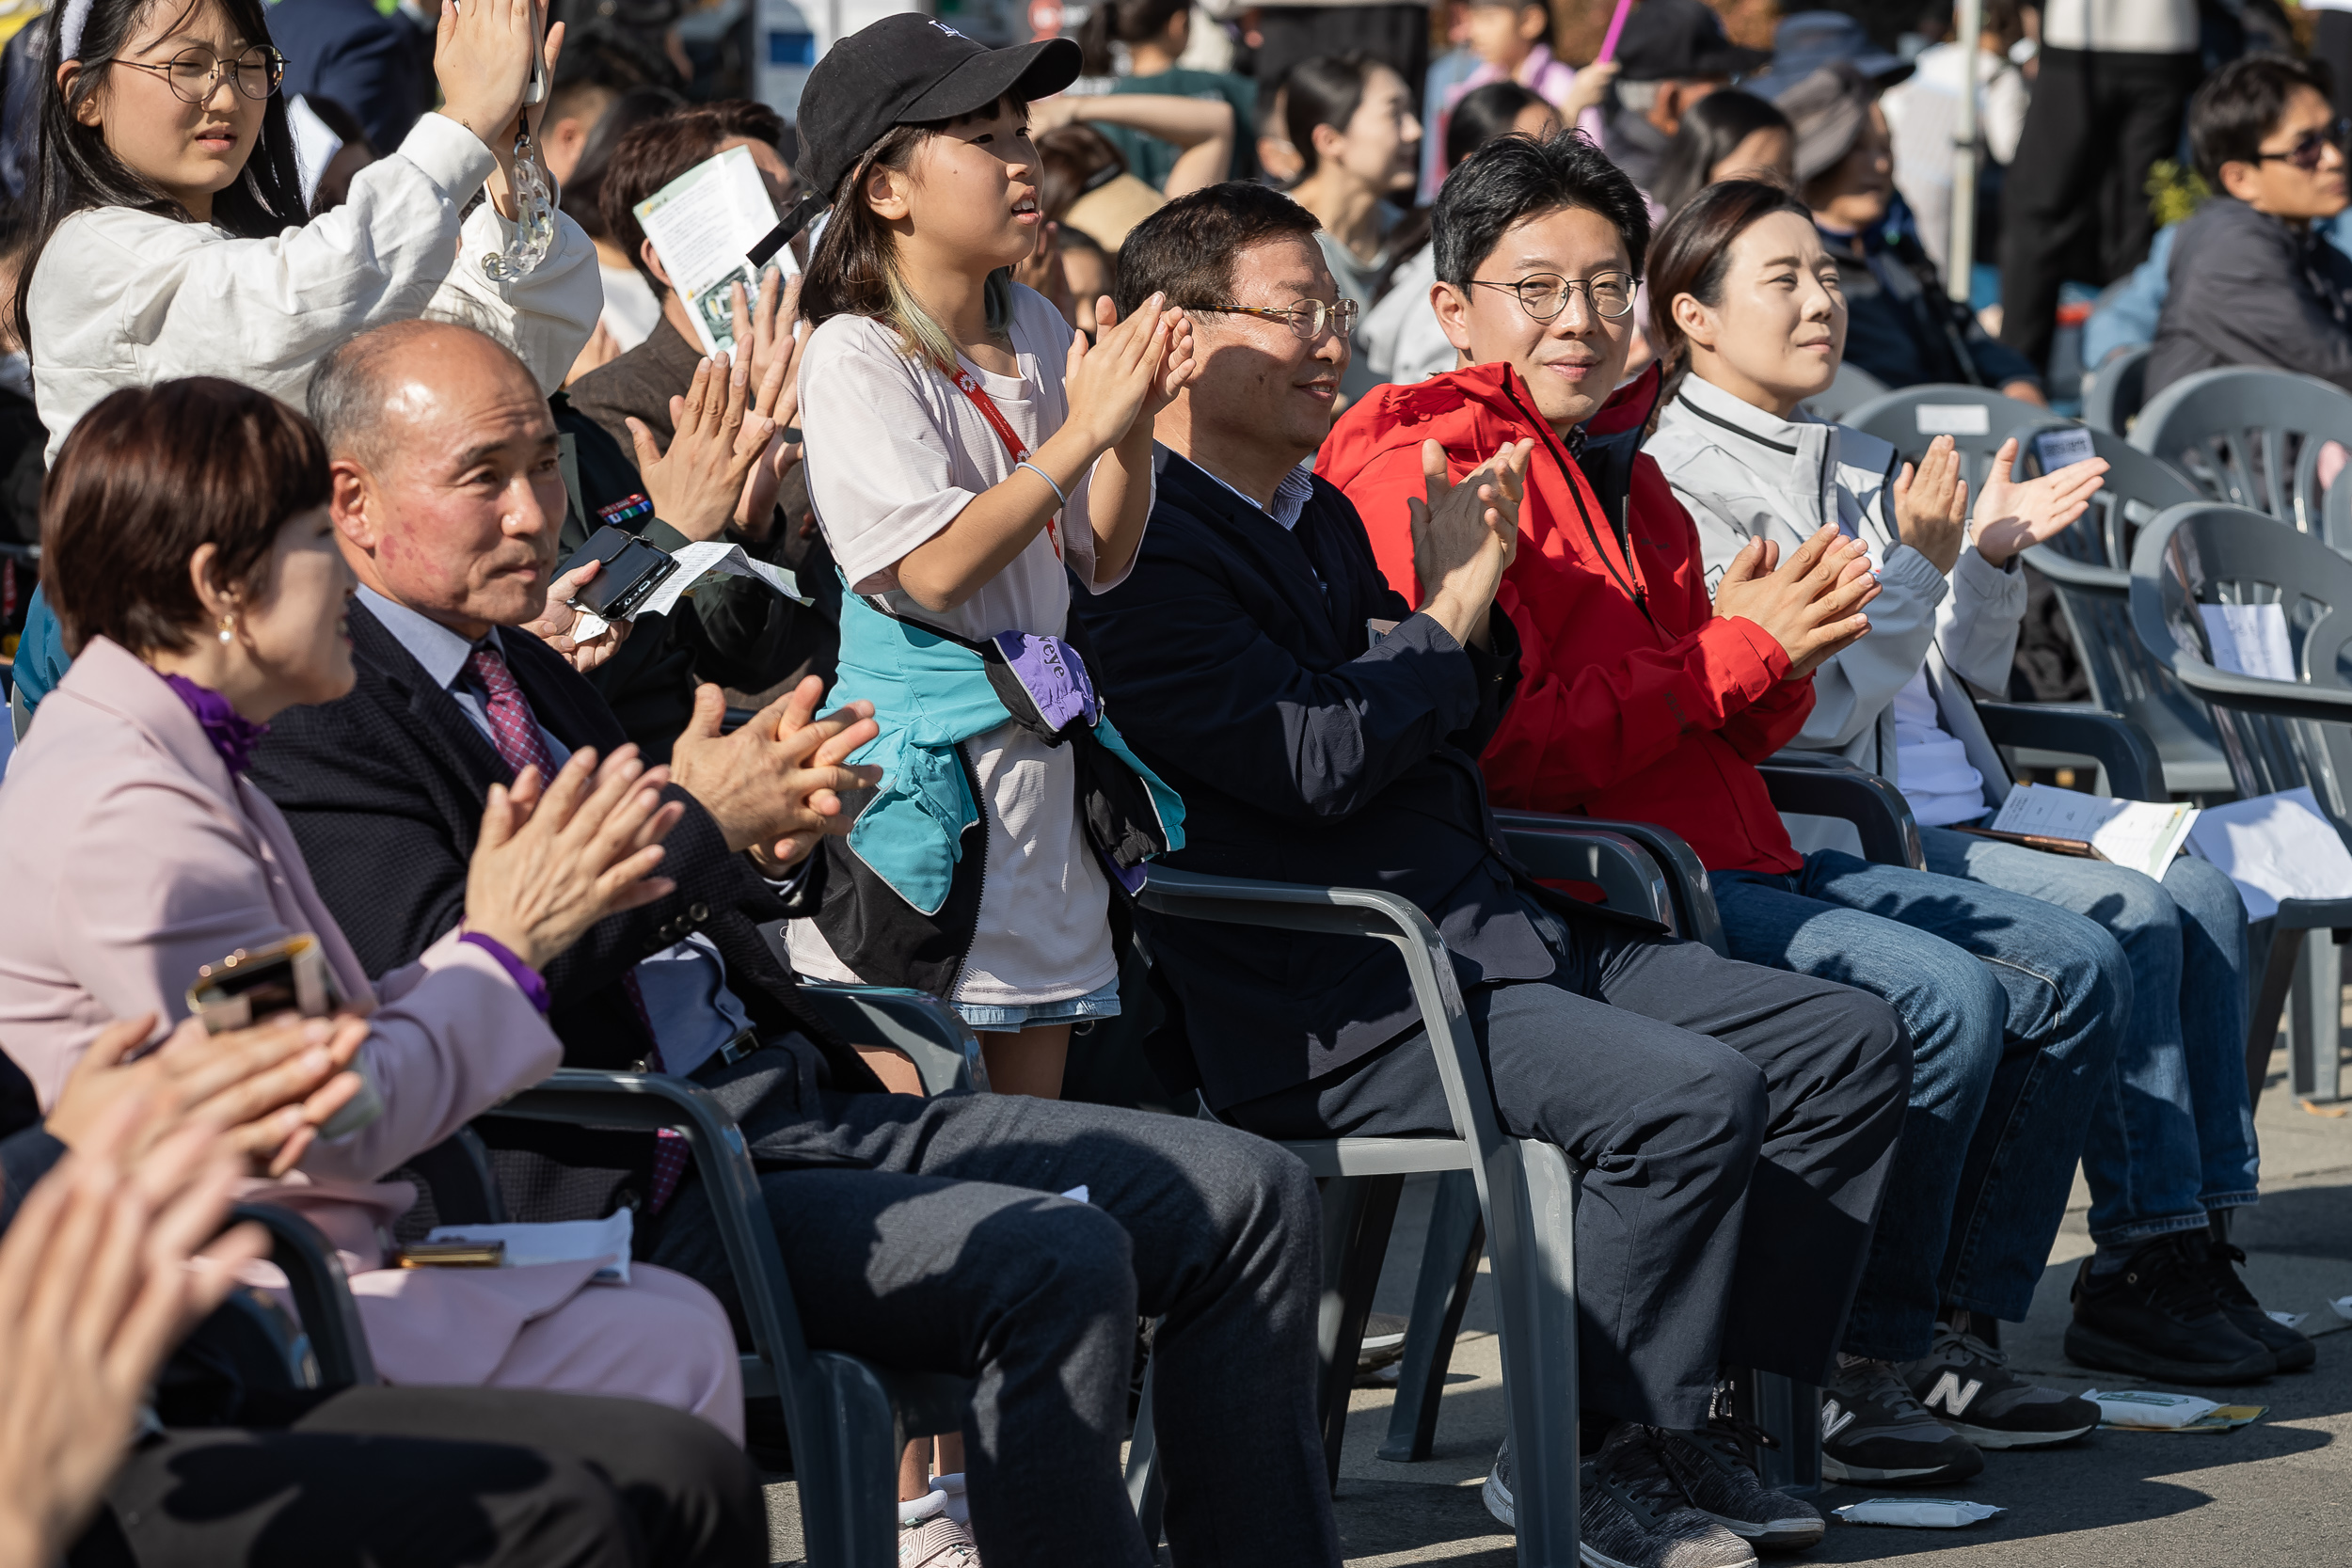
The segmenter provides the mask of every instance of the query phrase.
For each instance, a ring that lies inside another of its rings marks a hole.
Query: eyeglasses
[[[1286,309],[1247,307],[1236,305],[1184,306],[1187,310],[1218,313],[1242,313],[1286,322],[1295,336],[1311,342],[1320,338],[1327,325],[1342,341],[1349,340],[1359,311],[1354,299],[1343,299],[1334,304],[1316,299],[1302,302],[1297,306]]]
[[[231,60],[220,57],[208,50],[192,48],[161,64],[117,59],[112,64],[162,73],[173,93],[184,102],[200,104],[210,99],[224,74],[231,79],[239,92],[249,99],[265,100],[278,90],[285,70],[285,57],[273,48],[255,46]]]
[[[1581,281],[1569,279],[1555,274],[1537,274],[1515,282],[1472,280],[1474,286],[1513,292],[1528,316],[1542,322],[1553,321],[1563,312],[1571,294],[1581,289],[1594,314],[1612,321],[1623,318],[1633,309],[1634,280],[1629,274],[1609,272]]]
[[[2305,173],[2316,171],[2322,162],[2325,147],[2332,146],[2341,150],[2346,148],[2348,135],[2352,135],[2352,120],[2339,119],[2328,125],[2306,133],[2298,138],[2291,149],[2279,152],[2256,151],[2254,162],[2285,161]]]

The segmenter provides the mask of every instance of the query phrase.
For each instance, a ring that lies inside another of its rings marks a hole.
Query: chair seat
[[[1442,1136],[1411,1137],[1352,1137],[1318,1140],[1281,1141],[1281,1147],[1299,1157],[1315,1178],[1364,1177],[1473,1169],[1475,1160],[1474,1147],[1463,1139]]]

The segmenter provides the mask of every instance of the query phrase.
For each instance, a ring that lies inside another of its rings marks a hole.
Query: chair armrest
[[[907,1055],[915,1066],[927,1096],[972,1087],[980,1053],[976,1035],[955,1010],[930,993],[915,989],[867,987],[803,980],[797,992],[832,1029],[854,1043],[893,1047]]]
[[[405,1168],[421,1179],[431,1196],[433,1211],[443,1224],[502,1224],[508,1220],[498,1178],[481,1136],[470,1127],[463,1127],[441,1143],[404,1162]]]
[[[1164,915],[1261,927],[1367,937],[1389,942],[1402,953],[1457,1133],[1475,1149],[1482,1202],[1487,1200],[1487,1172],[1509,1157],[1486,1086],[1486,1079],[1450,958],[1434,926],[1418,907],[1398,895],[1375,890],[1284,883],[1213,876],[1154,864],[1138,900],[1146,909]]]
[[[2094,757],[2106,770],[2108,786],[2118,800],[2166,800],[2161,760],[2142,727],[2123,716],[2098,708],[1981,701],[1976,705],[1988,736],[1996,745],[2033,748]]]
[[[288,1209],[260,1204],[238,1204],[232,1210],[233,1220],[259,1224],[270,1234],[272,1259],[285,1275],[325,1388],[376,1385],[379,1381],[361,1322],[340,1259],[324,1234],[303,1216]]]
[[[775,1390],[787,1405],[819,1418],[807,1402],[816,1390],[789,1280],[772,1226],[768,1222],[756,1175],[739,1129],[716,1097],[695,1082],[672,1075],[561,1069],[541,1085],[518,1092],[497,1107],[496,1115],[608,1129],[676,1132],[687,1140],[734,1274],[757,1354],[781,1375],[786,1386]]]
[[[1673,927],[1684,939],[1702,942],[1728,956],[1706,868],[1681,836],[1654,824],[1512,811],[1495,814],[1507,834],[1562,824],[1580,831],[1603,832],[1628,839],[1644,851],[1661,874],[1673,904]]]
[[[1775,809],[1786,813],[1843,818],[1856,828],[1867,859],[1877,863],[1925,869],[1924,848],[1907,800],[1891,782],[1834,757],[1806,758],[1785,751],[1758,767]]]
[[[1672,928],[1677,925],[1675,905],[1662,868],[1639,844],[1626,835],[1570,817],[1515,813],[1497,816],[1511,853],[1538,879],[1597,883],[1602,890],[1606,908],[1647,918]]]
[[[2120,599],[2129,597],[2130,573],[2126,569],[2086,562],[2065,555],[2047,544],[2026,546],[2023,554],[2026,564],[2053,581],[2069,587],[2107,594]]]

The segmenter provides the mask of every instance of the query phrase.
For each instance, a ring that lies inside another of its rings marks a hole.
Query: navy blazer
[[[1386,585],[1354,504],[1322,479],[1290,531],[1182,457],[1162,451],[1155,507],[1133,575],[1106,594],[1073,594],[1096,683],[1120,731],[1185,801],[1186,847],[1168,863],[1200,872],[1288,881],[1382,888],[1412,899],[1440,929],[1464,985],[1548,976],[1556,966],[1519,902],[1530,883],[1502,851],[1476,759],[1517,688],[1518,642],[1507,617],[1493,616],[1491,652],[1465,648]],[[1140,914],[1152,953],[1177,997],[1210,1104],[1218,1110],[1334,1071],[1417,1024],[1403,958],[1386,942]],[[1399,623],[1374,645],[1368,621]]]

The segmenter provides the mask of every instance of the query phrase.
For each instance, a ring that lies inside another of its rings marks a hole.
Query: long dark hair
[[[1090,75],[1108,75],[1114,71],[1113,42],[1132,44],[1159,37],[1176,16],[1188,10],[1192,0],[1097,0],[1076,36],[1082,51],[1084,73]]]
[[[831,195],[830,215],[808,263],[801,304],[802,314],[817,326],[836,314],[863,315],[889,325],[898,335],[899,351],[909,358],[922,360],[952,377],[956,371],[957,352],[946,332],[907,284],[898,263],[895,237],[861,194],[866,178],[876,166],[907,171],[920,145],[961,119],[897,125],[866,150]],[[993,335],[1009,331],[1012,301],[1009,267],[991,273],[986,289],[987,328]],[[993,114],[998,105],[991,105],[963,119]],[[1025,113],[1026,104],[1012,99],[1013,105]]]
[[[1794,134],[1789,119],[1775,104],[1758,96],[1735,89],[1718,89],[1688,106],[1661,161],[1651,191],[1669,214],[1679,210],[1708,183],[1713,166],[1731,155],[1749,135],[1772,128]]]
[[[1686,293],[1708,307],[1720,304],[1733,244],[1750,225],[1775,212],[1788,212],[1813,222],[1809,209],[1786,186],[1772,179],[1730,179],[1703,188],[1661,228],[1650,251],[1647,279],[1649,302],[1649,343],[1667,372],[1660,404],[1671,398],[1690,370],[1686,338],[1672,315],[1674,300]]]
[[[108,81],[107,66],[119,56],[140,17],[176,4],[175,24],[205,2],[199,0],[91,0],[75,56],[84,64],[68,92],[54,86],[62,21],[70,6],[56,5],[34,25],[42,29],[39,155],[33,248],[18,280],[16,307],[30,355],[32,322],[25,309],[39,260],[56,230],[68,217],[87,209],[119,205],[187,222],[195,221],[183,206],[124,165],[105,144],[102,128],[80,124],[74,112]],[[215,197],[212,224],[237,238],[265,238],[309,222],[283,93],[266,100],[260,136],[239,178]],[[262,0],[216,0],[249,46],[272,45]]]

